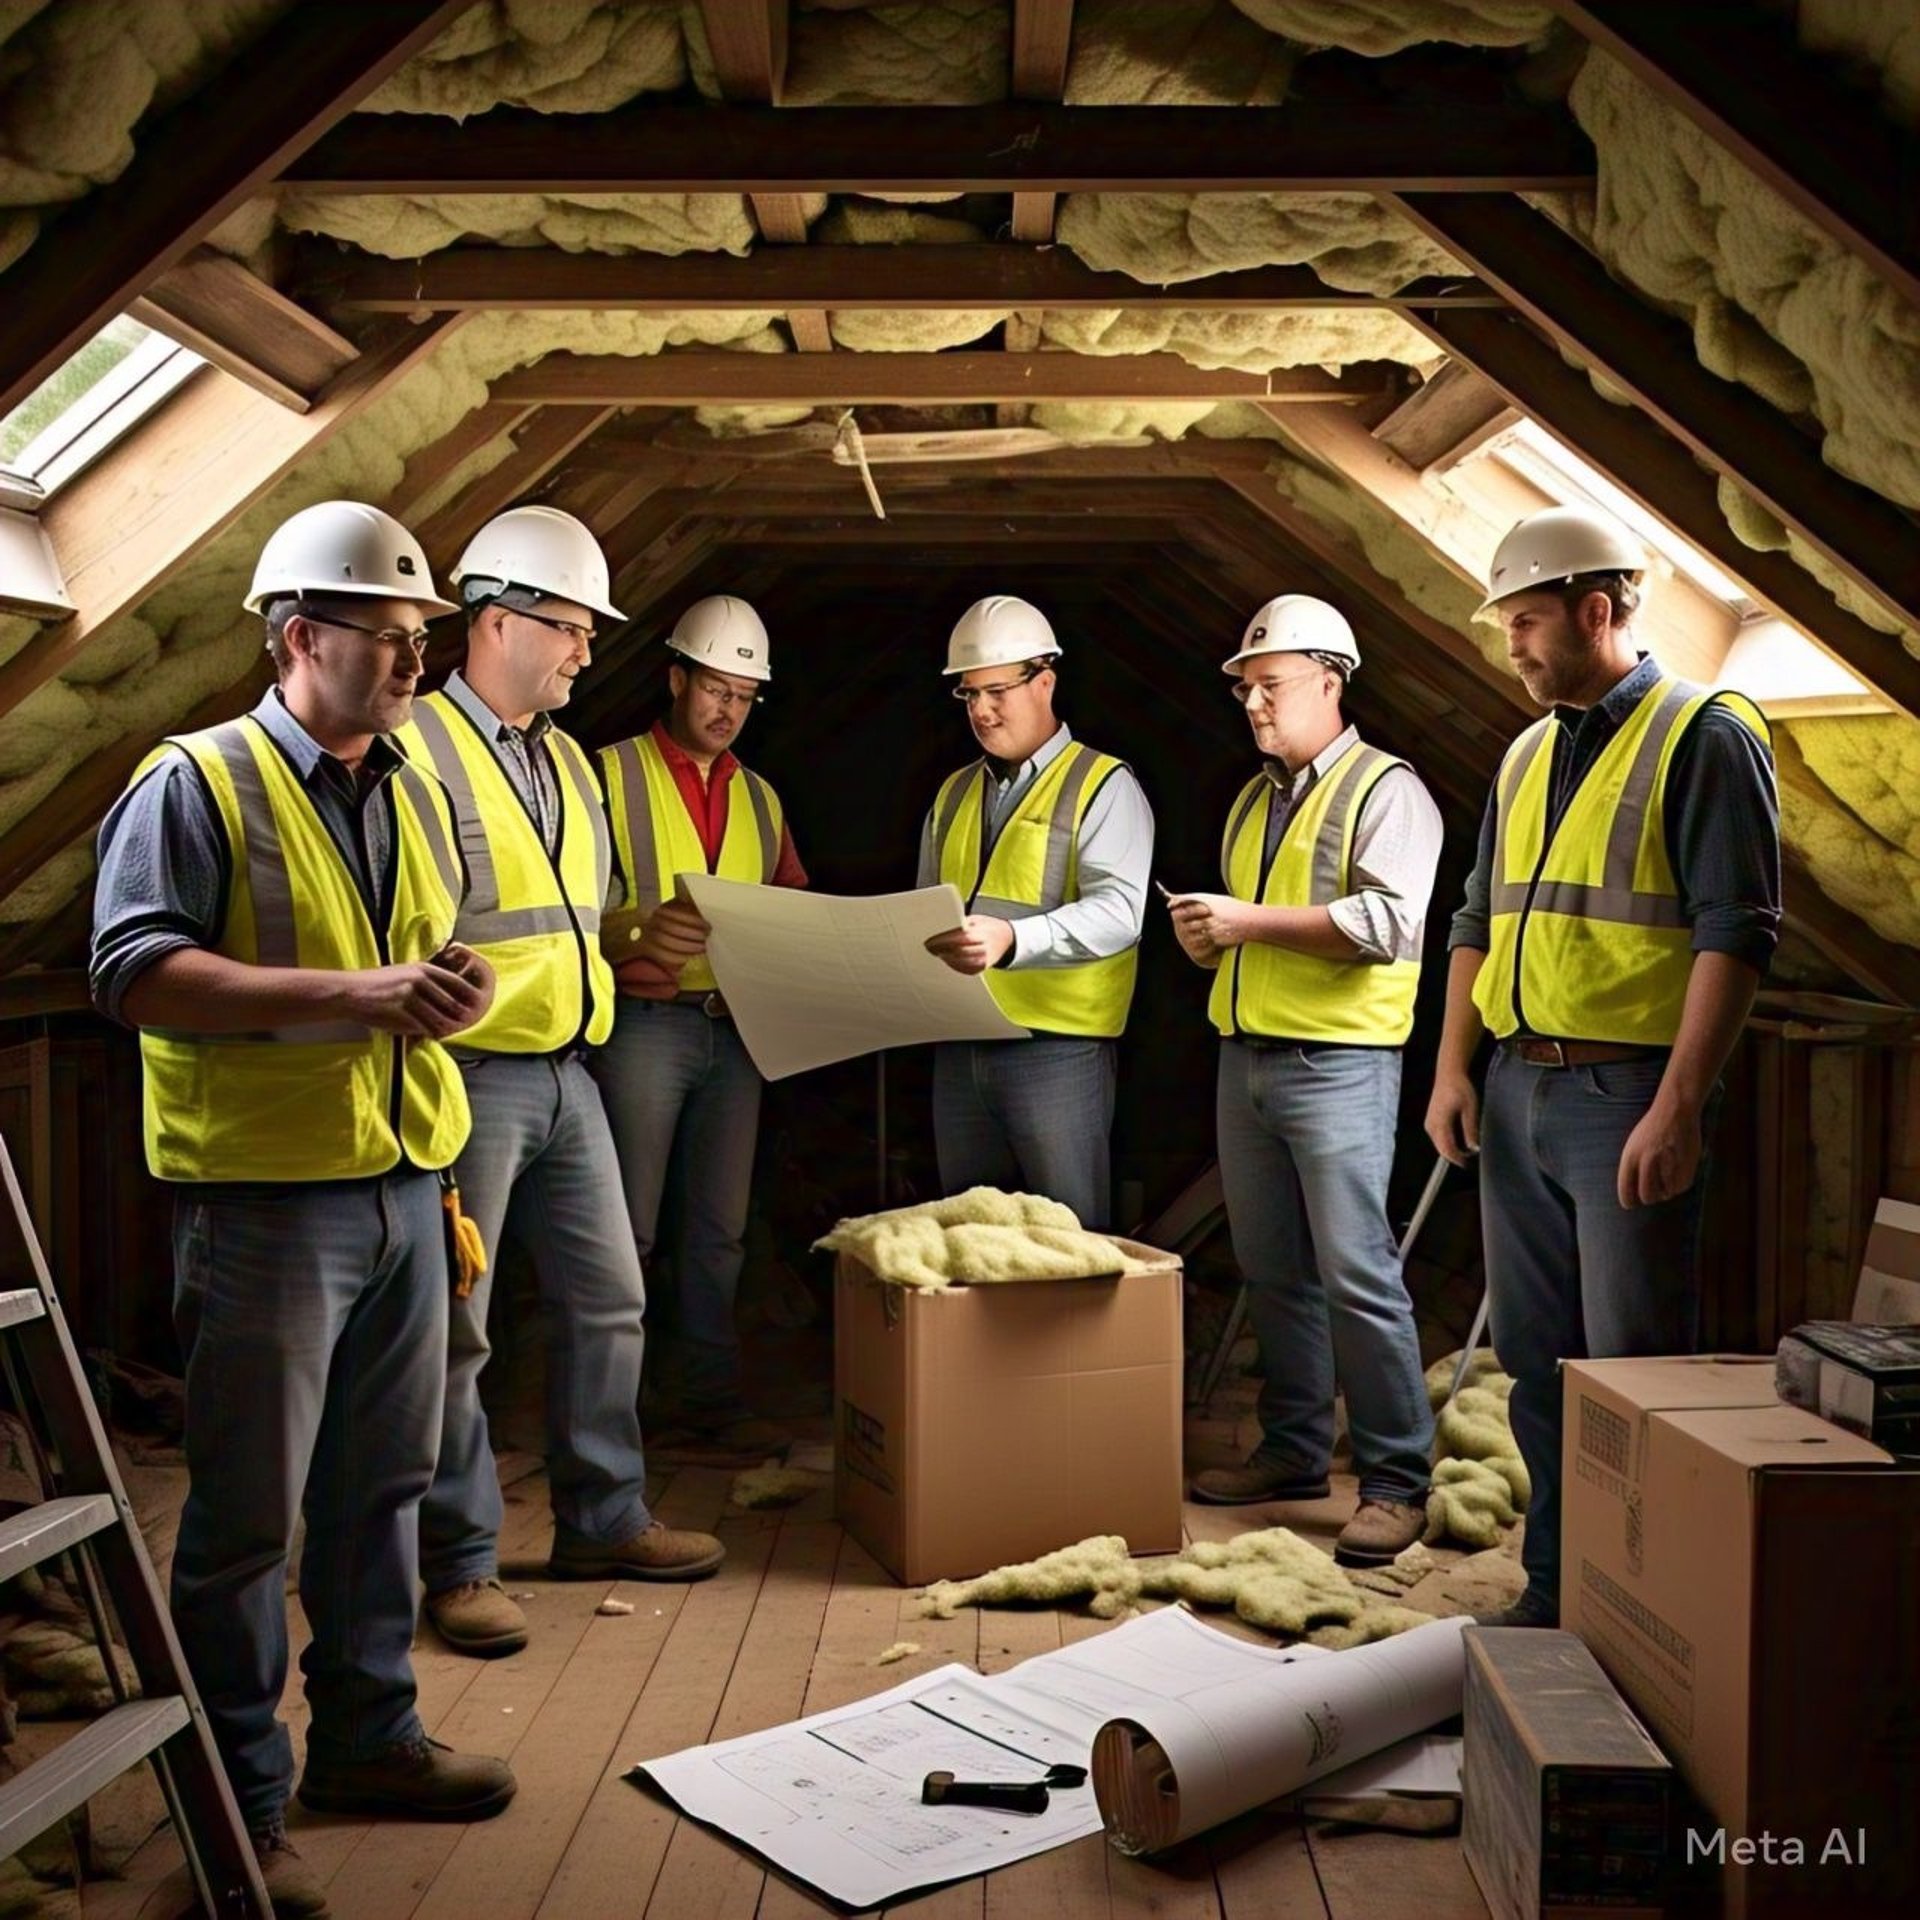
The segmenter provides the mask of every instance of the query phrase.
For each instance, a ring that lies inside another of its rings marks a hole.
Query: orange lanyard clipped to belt
[[[447,1218],[449,1241],[455,1296],[464,1300],[471,1295],[478,1277],[488,1270],[484,1243],[477,1224],[463,1213],[458,1185],[450,1167],[440,1171],[442,1206]]]

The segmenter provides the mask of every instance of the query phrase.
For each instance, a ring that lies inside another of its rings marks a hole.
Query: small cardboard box
[[[1920,1323],[1920,1206],[1885,1197],[1878,1201],[1849,1318],[1855,1322],[1883,1324]]]
[[[1772,1357],[1586,1360],[1566,1364],[1561,1613],[1647,1724],[1701,1805],[1683,1816],[1674,1843],[1678,1870],[1719,1874],[1728,1920],[1906,1912],[1920,1875],[1914,1836],[1915,1701],[1920,1699],[1920,1473],[1900,1471],[1881,1448],[1775,1399]]]
[[[907,1584],[968,1576],[1048,1552],[1094,1534],[1122,1534],[1135,1552],[1176,1552],[1182,1543],[1181,1466],[1183,1367],[1181,1264],[1176,1256],[1122,1240],[1118,1244],[1148,1268],[1116,1278],[998,1283],[931,1291],[881,1283],[854,1255],[837,1260],[835,1309],[836,1497],[841,1524],[896,1577]]]
[[[1662,1920],[1668,1868],[1670,1766],[1577,1636],[1563,1631],[1473,1628],[1465,1634],[1463,1851],[1495,1920],[1555,1920],[1601,1911],[1619,1920]]]

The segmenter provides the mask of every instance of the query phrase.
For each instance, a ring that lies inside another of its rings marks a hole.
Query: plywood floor
[[[293,1809],[294,1841],[327,1885],[338,1920],[789,1920],[836,1911],[620,1777],[633,1762],[851,1701],[951,1659],[994,1671],[1103,1627],[1069,1611],[965,1613],[949,1623],[919,1619],[915,1593],[898,1588],[833,1521],[827,1492],[781,1514],[748,1514],[728,1505],[731,1473],[687,1467],[661,1480],[656,1510],[671,1523],[717,1529],[730,1548],[723,1571],[695,1587],[550,1583],[539,1575],[550,1527],[539,1464],[521,1455],[502,1462],[508,1491],[502,1574],[534,1623],[530,1648],[507,1661],[480,1662],[450,1654],[424,1629],[416,1655],[422,1714],[431,1733],[454,1746],[510,1757],[521,1792],[504,1816],[470,1828],[316,1818]],[[1269,1810],[1246,1817],[1152,1866],[1120,1857],[1099,1836],[894,1908],[919,1920],[1087,1920],[1150,1915],[1177,1920],[1482,1920],[1486,1912],[1456,1842],[1341,1829]],[[184,1869],[149,1778],[131,1775],[95,1803],[96,1839],[123,1875],[85,1888],[81,1910],[106,1920],[177,1913],[185,1894]],[[1329,1536],[1343,1514],[1336,1499],[1285,1513],[1189,1508],[1192,1531],[1213,1538],[1280,1519]],[[144,1505],[160,1558],[170,1544],[165,1484],[153,1482]],[[918,1641],[921,1654],[881,1668],[874,1656],[897,1640]],[[306,1718],[296,1673],[286,1706],[298,1748]],[[609,1593],[635,1604],[627,1617],[595,1613]],[[1228,1425],[1210,1437],[1223,1458],[1236,1437]]]

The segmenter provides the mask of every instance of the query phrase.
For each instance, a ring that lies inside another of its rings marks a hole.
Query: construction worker
[[[1497,547],[1482,613],[1497,618],[1527,694],[1548,712],[1509,747],[1489,798],[1465,903],[1452,922],[1446,1017],[1426,1126],[1439,1151],[1459,1165],[1477,1150],[1493,1343],[1512,1377],[1511,1424],[1533,1486],[1524,1537],[1525,1592],[1499,1625],[1554,1625],[1558,1618],[1562,1409],[1558,1364],[1568,1358],[1691,1353],[1699,1336],[1698,1247],[1706,1158],[1721,1074],[1770,959],[1779,923],[1778,807],[1767,725],[1750,700],[1680,681],[1638,645],[1633,625],[1646,558],[1637,541],[1604,514],[1569,506],[1523,518]],[[1481,1110],[1469,1072],[1484,1028],[1496,1039]]]
[[[755,884],[802,887],[807,883],[778,797],[764,779],[742,766],[731,750],[771,677],[768,634],[759,616],[745,600],[723,594],[686,608],[668,638],[670,710],[648,733],[601,751],[601,769],[615,841],[617,902],[603,922],[603,944],[619,989],[613,1033],[593,1062],[619,1153],[636,1250],[644,1268],[652,1258],[669,1167],[677,1168],[677,1233],[668,1287],[654,1273],[652,1383],[660,1404],[653,1435],[705,1454],[752,1464],[791,1445],[791,1435],[751,1412],[744,1397],[734,1303],[743,1260],[762,1082],[725,1008],[706,955],[707,923],[675,884],[681,873],[703,873]]]
[[[432,1474],[440,1422],[448,1285],[441,1177],[468,1135],[468,1101],[443,1042],[486,1016],[494,986],[487,963],[452,941],[463,883],[452,817],[440,785],[407,765],[390,736],[410,710],[428,618],[455,610],[436,596],[421,548],[400,524],[371,506],[333,500],[292,516],[264,545],[244,607],[262,615],[279,682],[246,717],[166,742],[145,760],[101,829],[91,979],[100,1011],[141,1030],[148,1166],[175,1187],[175,1323],[185,1361],[187,1493],[172,1571],[172,1613],[277,1913],[321,1914],[326,1895],[285,1840],[292,1742],[276,1716],[286,1679],[285,1567],[298,1518],[306,1518],[299,1587],[313,1642],[301,1659],[312,1716],[299,1797],[320,1810],[474,1819],[499,1811],[514,1793],[503,1761],[454,1754],[424,1737],[409,1654],[417,1616],[417,1509]]]
[[[917,883],[955,885],[966,908],[962,925],[925,943],[956,972],[983,974],[1001,1011],[1033,1033],[1030,1041],[943,1043],[935,1052],[933,1110],[939,1178],[949,1193],[980,1184],[1033,1191],[1063,1203],[1094,1229],[1111,1225],[1109,1140],[1116,1082],[1116,1045],[1130,1007],[1153,848],[1153,814],[1128,766],[1075,740],[1052,706],[1061,649],[1044,614],[1023,599],[997,594],[973,604],[952,631],[945,668],[983,754],[944,781],[923,827]]]
[[[550,720],[590,661],[596,617],[614,618],[605,559],[588,528],[556,508],[527,505],[498,516],[473,537],[452,574],[469,617],[466,662],[441,691],[420,701],[401,739],[412,759],[437,771],[452,796],[472,881],[458,936],[491,961],[499,982],[493,1007],[454,1050],[471,1096],[475,1127],[457,1166],[462,1192],[490,1263],[510,1213],[529,1250],[542,1298],[549,1477],[556,1532],[547,1568],[554,1579],[689,1579],[713,1572],[724,1556],[717,1539],[654,1522],[646,1506],[638,1414],[644,1293],[605,1112],[582,1055],[612,1030],[613,982],[598,945],[611,844],[591,759]],[[421,1554],[427,1613],[450,1647],[483,1657],[512,1653],[527,1642],[526,1616],[498,1581],[497,1539],[504,1509],[477,1385],[488,1354],[489,1271],[467,1275],[452,1304],[445,1419],[438,1471],[421,1508]]]
[[[1189,958],[1215,972],[1208,1012],[1222,1037],[1217,1090],[1217,1143],[1230,1226],[1263,1368],[1260,1441],[1244,1465],[1199,1473],[1194,1497],[1221,1504],[1315,1500],[1328,1494],[1336,1381],[1345,1398],[1360,1502],[1335,1545],[1343,1565],[1382,1565],[1423,1536],[1433,1430],[1413,1315],[1387,1213],[1404,1045],[1412,1029],[1426,915],[1442,839],[1440,812],[1410,764],[1364,742],[1342,713],[1343,688],[1361,661],[1350,623],[1330,604],[1307,595],[1283,594],[1260,607],[1225,665],[1264,763],[1233,804],[1221,847],[1224,892],[1171,896],[1174,930]]]

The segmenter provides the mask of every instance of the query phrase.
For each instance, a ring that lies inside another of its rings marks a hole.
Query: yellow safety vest
[[[1584,776],[1548,842],[1546,821],[1558,722],[1551,714],[1524,731],[1508,750],[1496,780],[1497,813],[1491,871],[1489,947],[1473,995],[1488,1030],[1503,1038],[1522,1028],[1549,1037],[1669,1047],[1677,1036],[1692,965],[1691,931],[1683,916],[1665,839],[1665,789],[1672,758],[1687,729],[1709,702],[1720,701],[1766,744],[1770,732],[1758,709],[1742,695],[1711,692],[1665,675],[1648,689]]]
[[[395,735],[411,758],[437,772],[452,798],[470,883],[455,935],[490,961],[498,982],[489,1013],[455,1042],[463,1049],[505,1054],[542,1054],[580,1041],[599,1045],[611,1030],[615,987],[597,942],[610,872],[610,839],[591,764],[582,748],[555,727],[544,734],[558,774],[561,813],[557,849],[550,855],[525,803],[473,722],[448,695],[437,693],[415,703],[413,720]]]
[[[933,852],[940,879],[957,887],[968,910],[1012,921],[1053,911],[1078,898],[1078,848],[1080,828],[1095,794],[1125,763],[1071,741],[1036,777],[982,857],[993,780],[985,759],[958,770],[943,783],[935,802]],[[1114,1038],[1124,1031],[1137,973],[1137,946],[1117,955],[1061,967],[988,970],[984,977],[994,1000],[1011,1020],[1045,1033]]]
[[[441,1045],[348,1022],[315,1022],[258,1032],[219,1034],[143,1029],[145,1143],[149,1168],[159,1178],[179,1182],[310,1182],[376,1176],[406,1160],[426,1171],[450,1165],[467,1140],[471,1117],[460,1072]],[[459,862],[447,798],[430,778],[404,766],[391,779],[395,852],[394,892],[387,927],[374,927],[355,878],[296,774],[264,728],[248,717],[162,743],[134,773],[135,785],[176,750],[196,764],[216,805],[231,855],[231,879],[222,929],[212,951],[247,965],[349,971],[429,960],[452,937],[460,897]]]
[[[645,920],[672,892],[681,873],[706,874],[753,884],[771,884],[777,865],[784,829],[784,812],[774,791],[764,779],[736,763],[738,785],[729,798],[727,824],[717,862],[710,869],[705,848],[658,742],[649,733],[600,751],[616,848],[626,889],[625,904],[604,916],[602,951],[616,964],[641,936]],[[688,962],[679,977],[681,991],[710,991],[717,985],[709,962],[702,955]]]
[[[1382,1047],[1400,1047],[1411,1033],[1420,969],[1418,960],[1334,960],[1262,942],[1249,942],[1228,951],[1217,970],[1209,1000],[1209,1014],[1222,1036],[1240,1035]],[[1223,835],[1221,859],[1225,887],[1234,898],[1267,906],[1322,907],[1351,893],[1351,850],[1363,806],[1383,775],[1407,762],[1356,740],[1312,787],[1287,821],[1269,871],[1261,873],[1267,826],[1277,789],[1264,772],[1243,787]]]

